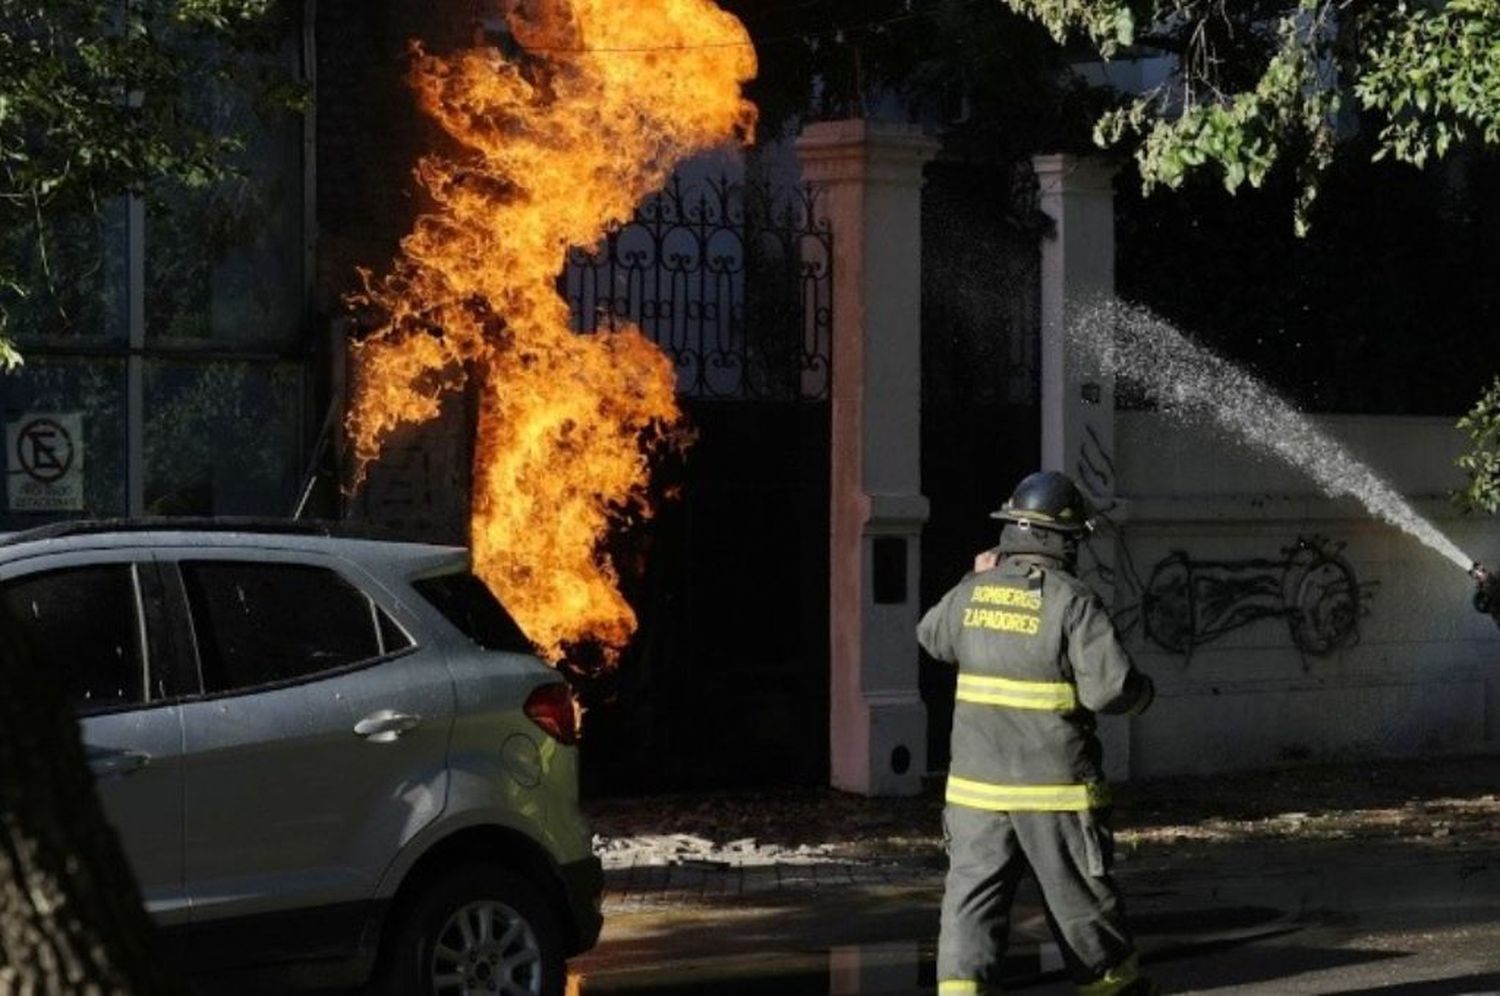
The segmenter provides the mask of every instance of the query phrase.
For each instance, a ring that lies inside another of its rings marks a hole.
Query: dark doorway
[[[678,371],[678,391],[695,439],[684,454],[658,473],[664,499],[656,516],[621,539],[616,551],[628,597],[640,616],[640,630],[615,671],[579,684],[586,706],[583,785],[589,794],[674,790],[754,784],[815,784],[827,781],[829,464],[832,240],[811,191],[775,189],[722,179],[697,185],[676,182],[641,208],[633,222],[612,232],[597,253],[575,253],[562,279],[580,333],[618,322],[633,322],[672,356]]]
[[[922,204],[922,488],[932,507],[922,546],[921,608],[925,610],[970,569],[975,554],[996,542],[998,530],[987,514],[998,507],[1020,477],[1037,468],[1040,458],[1040,227],[1035,206],[1035,180],[1028,163],[960,163],[939,161],[928,166]],[[955,672],[923,656],[920,685],[928,713],[930,771],[947,769]]]

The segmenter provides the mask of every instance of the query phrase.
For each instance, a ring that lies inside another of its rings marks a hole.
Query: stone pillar
[[[1107,517],[1117,520],[1121,510],[1115,493],[1114,448],[1114,385],[1068,341],[1068,326],[1092,307],[1113,298],[1115,256],[1113,170],[1098,161],[1069,155],[1046,155],[1033,159],[1040,190],[1040,208],[1053,222],[1054,230],[1043,239],[1041,269],[1041,338],[1042,468],[1069,473]],[[1110,607],[1114,604],[1117,531],[1108,530],[1091,541],[1081,560],[1084,577]],[[1113,780],[1129,776],[1130,719],[1101,715],[1099,730],[1105,753],[1106,774]]]
[[[813,124],[796,143],[805,179],[819,187],[833,233],[833,290],[831,526],[831,699],[830,748],[831,782],[838,789],[872,795],[915,794],[925,771],[926,715],[918,688],[916,634],[920,534],[929,512],[920,490],[920,196],[923,166],[935,153],[938,144],[911,127],[856,120]]]

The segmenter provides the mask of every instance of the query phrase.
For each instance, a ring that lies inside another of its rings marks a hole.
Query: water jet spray
[[[1070,325],[1070,338],[1101,372],[1130,380],[1156,399],[1162,412],[1182,421],[1201,421],[1240,438],[1253,450],[1271,454],[1304,471],[1325,496],[1354,498],[1379,519],[1399,528],[1467,572],[1477,585],[1473,600],[1476,609],[1500,622],[1500,574],[1473,560],[1411,505],[1405,496],[1310,419],[1265,384],[1216,353],[1190,341],[1179,330],[1146,309],[1105,300],[1084,312]]]

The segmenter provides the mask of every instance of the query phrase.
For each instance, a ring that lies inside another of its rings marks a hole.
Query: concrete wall
[[[1160,697],[1148,715],[1131,720],[1129,774],[1134,777],[1209,772],[1301,761],[1500,750],[1500,628],[1469,605],[1473,586],[1459,568],[1396,529],[1374,520],[1352,501],[1323,499],[1299,472],[1271,458],[1258,458],[1221,434],[1151,413],[1123,412],[1116,415],[1115,468],[1121,505],[1109,516],[1118,522],[1115,603],[1139,664],[1156,679]],[[1452,464],[1464,441],[1448,419],[1325,416],[1319,422],[1412,499],[1414,505],[1472,557],[1492,564],[1500,560],[1500,521],[1455,513],[1445,496],[1462,479]],[[1174,651],[1149,633],[1142,614],[1156,613],[1155,631],[1170,637],[1201,631]],[[1287,612],[1299,607],[1311,624],[1300,648]],[[1326,651],[1316,644],[1343,632],[1343,644]],[[1323,537],[1323,544],[1296,550],[1298,538]],[[1347,582],[1358,586],[1359,618],[1346,617],[1356,597]],[[1194,608],[1181,596],[1189,587],[1197,594]],[[1231,624],[1213,639],[1216,622]]]

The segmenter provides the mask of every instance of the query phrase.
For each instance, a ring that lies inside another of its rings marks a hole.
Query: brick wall
[[[320,0],[317,9],[317,183],[318,236],[316,306],[327,321],[347,314],[342,298],[357,286],[356,266],[384,273],[424,203],[412,171],[420,155],[441,145],[444,136],[418,111],[407,82],[410,40],[421,39],[430,50],[443,51],[468,43],[473,34],[474,0],[428,0],[422,3],[371,3],[366,0]],[[463,542],[467,534],[469,475],[468,405],[459,396],[444,406],[443,416],[429,424],[406,428],[388,443],[386,455],[371,472],[366,489],[347,505],[347,514],[383,525],[409,537],[442,542]]]

